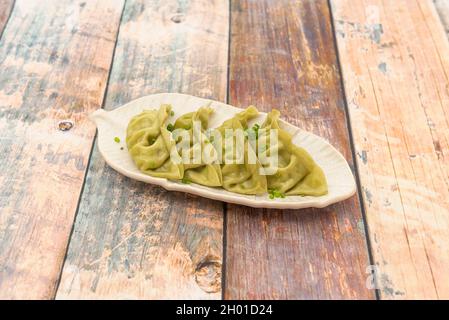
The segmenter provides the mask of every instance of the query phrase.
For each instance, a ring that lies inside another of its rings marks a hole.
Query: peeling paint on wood
[[[367,1],[353,1],[331,0],[337,31],[337,39],[350,115],[355,147],[357,152],[367,151],[370,160],[365,164],[360,163],[364,159],[357,159],[366,204],[368,228],[373,250],[374,262],[380,266],[381,299],[449,299],[449,232],[449,112],[449,43],[433,2],[429,0],[411,1],[404,0],[392,1],[371,0]],[[382,34],[378,41],[372,42],[362,33],[354,29],[353,25],[365,27],[374,24],[382,24]],[[443,21],[449,16],[447,1],[436,1]],[[380,67],[379,63],[384,63],[386,68]]]
[[[61,299],[70,298],[199,299],[217,299],[221,297],[222,243],[223,205],[219,202],[175,192],[166,191],[159,187],[131,180],[117,173],[106,165],[95,146],[85,186],[57,297]],[[146,1],[128,0],[126,4],[118,39],[106,102],[106,109],[112,109],[140,96],[160,92],[182,92],[223,101],[226,97],[228,37],[228,3],[220,0]]]
[[[54,296],[72,226],[95,129],[93,125],[86,119],[86,115],[102,103],[123,1],[90,1],[81,9],[78,1],[23,1],[17,0],[0,44],[0,137],[0,213],[0,298],[50,298]],[[72,118],[77,124],[69,131],[63,132],[58,129],[58,121]]]
[[[240,0],[231,2],[231,13],[230,104],[243,107],[253,103],[265,111],[278,107],[285,119],[302,128],[325,137],[352,163],[345,117],[345,109],[334,47],[329,8],[326,1],[252,1]],[[346,201],[320,210],[313,209],[288,211],[254,209],[241,206],[228,205],[226,275],[225,299],[283,299],[308,298],[343,299],[356,298],[369,299],[374,298],[374,291],[366,288],[366,269],[369,264],[368,254],[364,234],[360,232],[362,218],[357,196]]]

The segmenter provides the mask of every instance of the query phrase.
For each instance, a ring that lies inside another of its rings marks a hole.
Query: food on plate
[[[306,150],[294,144],[291,135],[279,125],[280,112],[276,109],[269,112],[261,125],[256,123],[250,126],[249,123],[259,116],[258,110],[252,106],[226,120],[217,129],[209,128],[209,120],[214,110],[209,106],[204,106],[195,111],[180,115],[173,124],[167,120],[174,115],[170,105],[163,104],[158,110],[146,110],[132,118],[128,125],[126,141],[130,155],[140,171],[151,176],[224,189],[238,194],[255,195],[267,194],[270,199],[296,195],[305,196],[319,196],[327,194],[328,190],[326,178],[323,172]]]

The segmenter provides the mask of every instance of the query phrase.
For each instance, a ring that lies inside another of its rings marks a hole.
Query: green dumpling
[[[171,105],[161,105],[159,110],[146,110],[131,119],[130,123],[128,124],[126,141],[130,155],[140,171],[152,176],[176,180],[182,178],[184,173],[184,168],[182,163],[176,164],[171,157],[171,153],[176,152],[175,142],[172,138],[170,132],[165,128],[165,123],[171,110]]]
[[[287,195],[318,196],[324,195],[328,193],[327,182],[325,176],[322,170],[314,161],[306,150],[293,144],[291,135],[287,132],[279,127],[278,119],[280,114],[278,110],[272,110],[267,116],[259,131],[259,141],[264,140],[264,135],[267,141],[269,141],[268,137],[270,130],[276,130],[278,135],[278,142],[277,146],[267,143],[267,148],[258,156],[261,157],[265,155],[263,153],[273,152],[278,151],[278,166],[276,172],[271,175],[267,175],[268,189],[276,190]]]
[[[221,167],[223,176],[223,188],[229,191],[244,194],[262,194],[267,192],[267,181],[265,176],[260,174],[261,165],[257,158],[255,153],[248,141],[246,138],[243,145],[243,163],[231,163],[227,164],[224,159]],[[227,120],[217,129],[220,133],[224,142],[226,138],[226,129],[238,130],[239,128],[243,132],[248,129],[248,121],[258,115],[258,111],[254,106],[250,106],[244,111],[239,113],[232,118]],[[237,151],[233,152],[233,154],[225,154],[225,143],[222,144],[224,158],[229,157],[233,158],[237,157]],[[234,143],[237,138],[234,137]],[[249,161],[250,157],[253,161]]]
[[[184,180],[207,186],[215,187],[222,186],[223,181],[221,168],[218,160],[214,161],[213,153],[217,154],[205,133],[208,126],[208,120],[213,111],[211,107],[206,106],[198,109],[198,111],[185,114],[178,118],[174,125],[174,129],[185,129],[188,133],[189,141],[189,145],[185,146],[180,142],[178,145],[178,150],[182,157],[190,159],[187,164],[184,160]],[[194,123],[198,124],[198,128],[194,128]]]

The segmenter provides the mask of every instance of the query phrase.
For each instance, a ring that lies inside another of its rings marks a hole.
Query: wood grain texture
[[[14,5],[14,0],[0,0],[0,35],[1,35],[3,31],[9,17],[12,9]]]
[[[107,166],[95,147],[58,293],[57,298],[123,298],[166,299],[185,298],[212,299],[221,297],[223,203],[179,193],[166,191],[159,187],[131,180],[117,173]],[[225,101],[226,95],[228,36],[228,6],[226,1],[217,0],[173,1],[133,1],[127,1],[120,30],[106,102],[106,109],[110,110],[140,96],[160,92],[180,92]]]
[[[266,0],[260,1],[236,0],[231,2],[230,104],[243,107],[253,103],[266,112],[276,107],[287,121],[326,138],[352,163],[345,116],[345,110],[334,45],[329,8],[326,1],[282,1]],[[362,217],[357,196],[324,209],[292,210],[288,211],[252,209],[228,204],[227,219],[227,242],[225,299],[262,299],[324,298],[328,299],[347,298],[374,299],[374,291],[366,288],[366,269],[369,264]]]
[[[15,2],[13,11],[0,43],[0,169],[0,298],[50,298],[54,295],[76,210],[95,130],[94,126],[86,120],[86,114],[101,105],[111,60],[123,1],[22,1]],[[63,132],[58,129],[58,121],[69,119],[75,123],[71,130]]]
[[[351,122],[361,180],[374,259],[378,270],[378,281],[383,299],[410,299],[449,298],[449,173],[449,45],[444,30],[432,1],[423,0],[417,1],[345,1],[335,0],[332,4],[346,92],[349,103]]]

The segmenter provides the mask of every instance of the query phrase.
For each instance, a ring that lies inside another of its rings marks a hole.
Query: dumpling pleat
[[[284,130],[280,128],[278,121],[280,114],[278,110],[271,110],[261,128],[263,133],[268,134],[270,129],[277,130],[278,136],[278,166],[277,170],[274,174],[267,176],[268,186],[269,189],[276,190],[287,195],[316,196],[325,195],[328,191],[327,182],[324,173],[305,149],[299,147],[292,143],[292,138],[290,134]]]
[[[267,180],[265,176],[260,174],[261,165],[254,154],[255,164],[250,164],[248,160],[249,158],[249,153],[255,153],[254,152],[247,139],[245,139],[244,146],[244,163],[222,164],[223,182],[223,188],[229,191],[244,194],[253,195],[262,194],[267,192]],[[221,134],[224,139],[225,135],[225,130],[228,129],[238,130],[236,129],[245,130],[248,128],[248,121],[259,114],[257,110],[254,106],[250,106],[244,111],[239,113],[232,118],[227,120],[217,129]]]
[[[130,154],[140,171],[151,176],[170,179],[182,179],[184,172],[184,168],[182,164],[177,164],[173,162],[170,156],[170,152],[175,148],[175,142],[165,127],[165,123],[171,109],[170,105],[161,105],[158,111],[154,110],[147,110],[134,117],[130,122],[127,129],[127,146]]]
[[[181,154],[187,154],[191,162],[194,162],[193,156],[196,149],[200,150],[200,154],[201,158],[199,163],[189,163],[184,164],[185,170],[183,180],[211,187],[217,187],[222,186],[223,182],[221,168],[219,164],[213,163],[206,163],[203,152],[204,152],[206,144],[212,145],[204,132],[208,127],[208,120],[213,111],[213,109],[208,106],[200,107],[196,112],[191,112],[183,115],[176,120],[174,127],[174,129],[182,129],[187,130],[190,138],[190,148],[187,150],[181,150]],[[193,127],[195,121],[200,121],[200,132],[196,132]],[[197,136],[193,137],[195,133]]]

